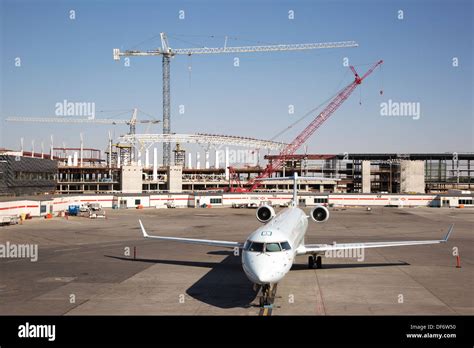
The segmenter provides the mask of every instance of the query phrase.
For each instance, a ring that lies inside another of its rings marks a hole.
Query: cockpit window
[[[251,241],[247,240],[244,245],[243,249],[245,250],[249,250],[249,246],[251,245]]]
[[[285,241],[280,243],[276,242],[266,243],[257,242],[253,242],[249,240],[247,240],[244,245],[243,249],[246,251],[257,252],[261,253],[264,252],[275,252],[291,250],[291,247],[289,243]]]
[[[266,243],[266,252],[276,252],[281,251],[280,244],[278,243]]]
[[[248,250],[250,251],[257,252],[263,252],[264,244],[265,243],[252,242]]]

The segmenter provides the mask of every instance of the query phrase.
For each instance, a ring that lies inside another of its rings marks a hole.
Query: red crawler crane
[[[380,65],[384,62],[381,60],[374,64],[361,78],[352,65],[350,68],[355,76],[354,81],[340,91],[337,95],[319,115],[288,145],[281,151],[277,159],[268,164],[264,171],[258,176],[249,180],[245,185],[247,188],[239,188],[238,191],[241,192],[244,190],[248,192],[254,191],[261,183],[260,179],[269,177],[274,172],[280,169],[283,165],[286,159],[295,153],[324,122],[332,115],[362,82],[367,77]],[[236,192],[232,186],[228,189],[232,192]]]
[[[235,168],[231,167],[229,167],[230,184],[231,192],[247,192],[247,189],[243,187],[243,186],[240,180],[239,175],[235,170]],[[233,186],[233,182],[235,182],[236,186],[236,187]]]

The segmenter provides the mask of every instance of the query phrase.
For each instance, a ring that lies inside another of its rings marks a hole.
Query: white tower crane
[[[132,50],[128,50],[121,52],[118,48],[113,49],[113,60],[120,60],[120,56],[162,56],[163,92],[163,134],[171,134],[170,121],[170,59],[174,56],[178,55],[209,54],[236,53],[267,52],[284,51],[293,51],[330,48],[345,48],[356,47],[359,45],[354,41],[331,42],[323,43],[289,44],[230,47],[226,46],[219,48],[210,48],[206,47],[200,48],[185,48],[173,49],[169,46],[166,34],[160,33],[162,47],[157,49],[144,51]],[[171,150],[171,145],[168,141],[163,144],[163,163],[166,167],[170,164]]]
[[[133,135],[136,134],[136,123],[145,124],[155,124],[161,122],[160,120],[150,119],[138,120],[137,117],[138,109],[134,108],[132,111],[132,115],[129,120],[119,119],[107,119],[70,117],[32,117],[12,116],[5,119],[6,121],[13,122],[26,122],[49,123],[74,123],[78,124],[83,123],[100,124],[109,125],[107,124],[116,125],[124,124],[129,125],[129,134]]]
[[[138,123],[143,124],[156,124],[162,121],[159,120],[149,119],[138,120],[138,109],[135,107],[132,111],[132,115],[129,120],[121,119],[102,119],[92,118],[64,117],[30,117],[12,116],[5,119],[6,121],[13,122],[26,122],[49,123],[66,123],[81,124],[86,123],[108,125],[119,125],[124,124],[129,126],[129,134],[134,140],[136,133],[136,126]],[[135,159],[136,146],[136,142],[132,141],[132,159]],[[83,142],[81,132],[81,148]]]

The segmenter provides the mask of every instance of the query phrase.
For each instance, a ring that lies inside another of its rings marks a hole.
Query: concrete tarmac
[[[110,315],[259,315],[257,294],[241,269],[240,257],[233,255],[233,251],[211,247],[142,239],[137,219],[141,218],[149,234],[235,241],[243,241],[259,224],[252,209],[211,208],[207,209],[108,210],[107,219],[93,220],[78,217],[28,220],[22,225],[0,227],[0,243],[38,244],[38,260],[7,258],[0,259],[0,314]],[[455,223],[455,229],[447,244],[371,249],[365,250],[363,261],[353,258],[323,258],[323,269],[307,269],[307,257],[298,257],[292,269],[279,285],[272,315],[332,315],[449,314],[474,315],[474,213],[468,209],[408,208],[373,208],[370,213],[363,208],[331,209],[330,220],[322,225],[310,221],[306,243],[358,242],[433,239],[442,239],[450,223]],[[454,246],[459,249],[462,268],[456,268],[456,258],[452,255]]]

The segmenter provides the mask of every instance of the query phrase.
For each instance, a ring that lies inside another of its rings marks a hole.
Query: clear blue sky
[[[222,46],[225,34],[231,37],[227,45],[249,45],[265,43],[297,43],[354,40],[360,44],[359,48],[277,53],[213,55],[174,58],[171,65],[172,131],[179,133],[201,132],[271,138],[307,111],[320,104],[352,79],[341,62],[347,56],[359,71],[365,71],[370,63],[384,58],[383,69],[375,72],[308,142],[309,151],[317,153],[368,152],[456,152],[473,151],[473,6],[471,0],[415,1],[233,1],[21,1],[1,0],[1,123],[0,147],[18,148],[20,136],[24,137],[27,150],[31,141],[48,143],[50,134],[54,135],[57,145],[78,146],[80,130],[85,133],[86,145],[105,149],[108,129],[115,129],[115,134],[125,134],[127,127],[88,126],[6,123],[2,119],[11,115],[38,116],[54,116],[56,103],[63,100],[95,102],[97,110],[119,110],[137,107],[161,119],[162,100],[161,57],[133,57],[128,68],[112,59],[112,48],[128,49],[163,31],[169,33],[170,47]],[[380,115],[380,103],[390,100],[404,102],[420,102],[422,115],[418,121],[408,117],[384,117]],[[284,134],[280,140],[289,141],[312,119],[308,118],[295,129]],[[149,49],[161,46],[158,38],[134,47],[138,49]],[[240,68],[233,67],[233,58],[240,57]],[[459,57],[459,67],[452,67],[452,57]],[[69,20],[70,9],[76,10],[76,20]],[[289,104],[295,105],[295,115],[288,115]],[[185,115],[178,114],[179,104],[185,105]],[[288,10],[294,10],[295,20],[288,20]],[[404,10],[404,20],[397,19],[399,9]],[[185,11],[185,20],[178,19],[180,9]],[[22,66],[15,67],[15,57],[20,57]],[[161,124],[154,129],[161,132]]]

